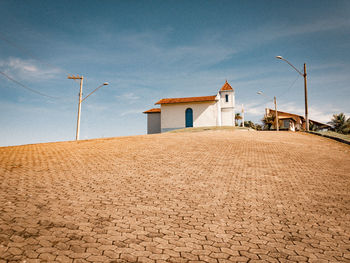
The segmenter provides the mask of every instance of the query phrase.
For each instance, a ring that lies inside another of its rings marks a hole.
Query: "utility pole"
[[[244,125],[244,107],[242,103],[242,127],[246,127]]]
[[[306,63],[304,63],[304,75],[303,73],[304,79],[304,84],[305,100],[305,111],[306,131],[309,131],[309,124],[308,111],[308,107],[307,90],[307,78],[306,67]]]
[[[298,72],[298,74],[304,77],[304,84],[305,102],[305,115],[306,127],[305,125],[306,131],[309,131],[309,126],[308,109],[307,91],[307,78],[306,67],[306,63],[304,63],[304,73],[303,73],[300,71],[287,60],[282,57],[283,56],[276,56],[277,59],[280,59],[286,62],[287,63]]]
[[[82,94],[83,80],[83,76],[79,76],[78,73],[76,76],[72,75],[73,76],[68,76],[68,79],[78,80],[79,78],[80,82],[80,90],[79,95],[78,112],[77,123],[76,136],[76,140],[79,140],[80,124],[80,116],[81,110]]]
[[[278,115],[277,108],[276,96],[274,96],[275,111],[275,118],[276,126],[276,130],[279,131]]]

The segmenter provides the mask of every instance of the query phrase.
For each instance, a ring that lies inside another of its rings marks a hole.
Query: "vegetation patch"
[[[311,133],[316,134],[326,137],[331,138],[336,138],[346,141],[350,143],[350,134],[342,134],[332,131],[314,131]]]

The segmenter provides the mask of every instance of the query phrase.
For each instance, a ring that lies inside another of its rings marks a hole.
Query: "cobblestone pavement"
[[[309,134],[282,132],[208,131],[206,132],[168,134],[115,138],[86,141],[54,143],[0,148],[0,262],[204,262],[222,263],[227,262],[350,262],[350,146]]]

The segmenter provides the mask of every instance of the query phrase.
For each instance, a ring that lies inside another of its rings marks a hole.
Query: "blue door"
[[[193,110],[191,108],[187,108],[185,114],[186,123],[186,127],[193,127]]]

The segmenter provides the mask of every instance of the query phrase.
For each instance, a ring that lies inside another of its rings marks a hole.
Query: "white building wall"
[[[234,118],[234,112],[232,108],[225,108],[221,110],[222,120],[222,126],[233,126],[235,125]]]
[[[234,112],[235,102],[234,91],[221,91],[219,92],[220,96],[221,114],[221,125],[224,126],[235,126],[234,117]],[[228,95],[228,102],[226,102],[226,95]]]
[[[200,104],[198,105],[194,108],[192,108],[194,112],[193,114],[194,120],[194,127],[195,127],[216,126],[217,120],[217,111],[216,102],[212,102],[210,103]]]
[[[217,126],[222,126],[221,110],[220,96],[219,92],[216,97],[217,103],[216,102],[217,108]]]
[[[220,100],[221,108],[234,108],[235,106],[234,96],[234,92],[232,91],[220,91]],[[227,103],[226,100],[225,95],[229,95],[228,96],[229,101]]]
[[[217,109],[216,102],[194,102],[192,103],[187,103],[165,104],[161,104],[161,131],[163,132],[175,129],[185,128],[185,112],[187,108],[192,108],[193,112],[193,127],[217,126]]]
[[[147,134],[161,133],[161,113],[147,113]]]

